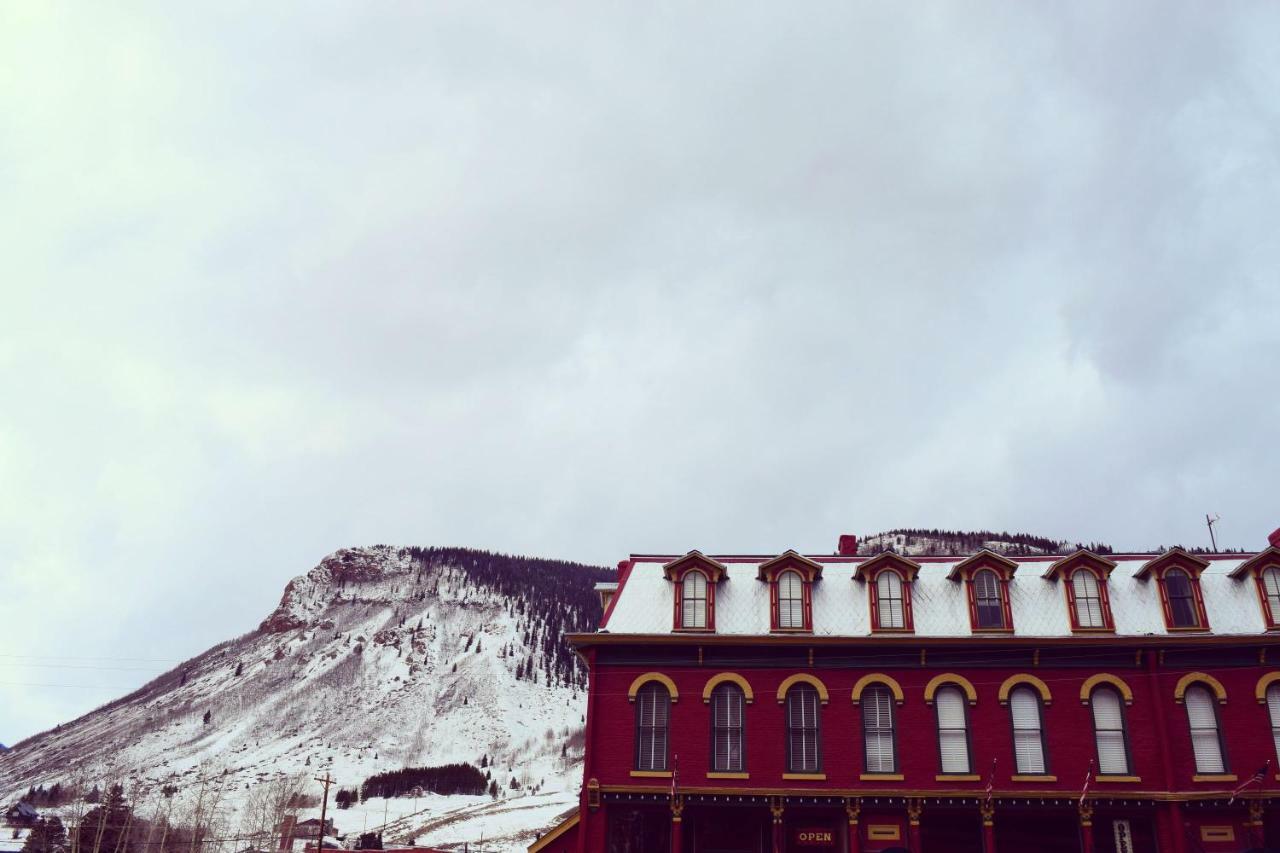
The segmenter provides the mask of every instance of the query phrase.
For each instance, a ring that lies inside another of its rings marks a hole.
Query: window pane
[[[1118,694],[1110,688],[1099,688],[1094,691],[1091,702],[1094,719],[1099,772],[1103,774],[1127,775],[1129,771],[1123,726],[1123,719],[1120,699]]]
[[[954,687],[944,687],[937,692],[934,699],[937,713],[942,773],[970,773],[970,765],[966,727],[965,700],[960,690]]]
[[[1189,688],[1185,693],[1184,702],[1187,711],[1197,772],[1202,773],[1225,773],[1225,766],[1221,748],[1217,720],[1212,697],[1206,688],[1197,685]]]
[[[901,579],[894,571],[883,571],[877,578],[878,620],[880,628],[905,628],[904,608]]]
[[[707,584],[705,576],[701,572],[692,571],[684,577],[682,585],[682,628],[707,628]]]
[[[644,685],[638,693],[636,702],[637,734],[636,767],[640,770],[666,770],[667,734],[670,698],[665,687],[658,684],[650,683]]]
[[[790,772],[812,773],[818,771],[820,747],[819,740],[818,717],[819,698],[816,689],[810,685],[802,684],[794,687],[787,693],[786,706],[788,733],[788,762]]]
[[[743,716],[744,694],[736,685],[724,684],[717,687],[713,695],[713,770],[725,772],[736,772],[743,770]]]
[[[981,570],[973,577],[973,587],[977,624],[981,628],[1004,628],[1004,618],[999,580],[993,571]]]
[[[1176,627],[1195,627],[1198,623],[1198,616],[1194,603],[1191,583],[1187,574],[1177,568],[1168,572],[1164,579],[1166,594],[1169,601],[1172,624]]]
[[[1040,717],[1040,705],[1038,696],[1031,688],[1021,687],[1014,690],[1010,698],[1010,705],[1014,736],[1016,772],[1026,774],[1046,773],[1045,767]]]
[[[1105,628],[1097,579],[1090,571],[1078,570],[1072,576],[1073,591],[1075,598],[1077,626],[1087,628]]]
[[[1268,687],[1266,696],[1273,737],[1273,745],[1275,746],[1278,758],[1280,758],[1280,684],[1273,684]]]
[[[797,573],[790,571],[781,574],[778,579],[779,626],[785,628],[804,628],[803,605],[803,585],[801,579]]]
[[[1266,594],[1273,623],[1280,622],[1280,569],[1274,568],[1268,568],[1263,574],[1263,584]]]
[[[873,773],[896,773],[896,761],[894,746],[891,694],[885,686],[875,686],[864,691],[861,698],[864,731],[866,772]]]

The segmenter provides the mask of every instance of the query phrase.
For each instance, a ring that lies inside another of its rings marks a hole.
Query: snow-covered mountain
[[[1096,553],[1107,554],[1113,552],[1109,546],[1099,543],[1073,543],[1063,540],[1055,540],[1030,534],[986,531],[950,531],[934,529],[902,528],[860,537],[858,541],[858,554],[871,555],[890,550],[900,554],[911,556],[937,555],[954,556],[970,555],[984,549],[1011,556],[1029,556],[1071,553],[1081,548],[1088,548]]]
[[[354,788],[375,772],[464,761],[484,768],[501,792],[497,803],[490,796],[423,799],[421,814],[395,822],[389,832],[416,838],[445,811],[455,818],[444,823],[463,836],[467,809],[494,815],[528,797],[527,827],[512,831],[531,836],[570,804],[579,784],[586,673],[562,640],[564,632],[594,629],[600,614],[593,584],[613,575],[600,568],[465,550],[377,547],[340,550],[288,585],[279,606],[251,633],[212,648],[134,692],[79,719],[21,742],[0,756],[0,803],[10,802],[33,785],[124,783],[139,804],[168,793],[179,797],[214,778],[231,825],[257,788],[284,778],[301,779],[328,771],[342,788]],[[411,809],[382,803],[376,820],[342,827],[347,812],[335,812],[341,831],[366,829]]]

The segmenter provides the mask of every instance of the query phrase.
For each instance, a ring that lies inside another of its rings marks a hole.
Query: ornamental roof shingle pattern
[[[671,558],[639,557],[619,593],[605,628],[610,634],[657,634],[672,632],[674,585],[663,576],[662,565]],[[1066,637],[1072,633],[1062,581],[1042,578],[1048,560],[1024,560],[1009,585],[1015,637]],[[867,584],[853,579],[857,562],[825,562],[822,577],[813,587],[813,636],[857,637],[871,634]],[[1214,635],[1249,635],[1267,631],[1254,579],[1233,580],[1226,575],[1251,555],[1212,560],[1200,578],[1210,631]],[[912,589],[915,637],[955,637],[971,635],[965,583],[946,579],[949,572],[961,558],[946,562],[924,562]],[[769,557],[745,562],[723,559],[729,569],[716,590],[716,635],[767,635],[770,631],[770,605],[768,584],[757,579],[757,567]],[[1108,587],[1117,636],[1167,635],[1156,579],[1139,580],[1133,576],[1152,555],[1111,557],[1119,564],[1109,578]]]

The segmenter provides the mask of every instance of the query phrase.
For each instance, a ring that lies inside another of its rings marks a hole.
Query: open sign
[[[836,834],[831,828],[809,827],[802,827],[794,830],[793,837],[796,846],[805,847],[833,847],[836,842]]]

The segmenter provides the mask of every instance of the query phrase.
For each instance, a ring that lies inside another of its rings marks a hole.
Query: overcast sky
[[[1273,3],[742,4],[344,3],[18,3],[0,8],[0,741],[10,743],[88,710],[214,643],[251,629],[277,602],[285,582],[340,546],[379,543],[461,545],[611,564],[631,551],[832,551],[838,534],[907,525],[1018,530],[1142,549],[1175,542],[1205,546],[1204,512],[1221,513],[1220,545],[1257,549],[1280,523],[1280,5]]]

